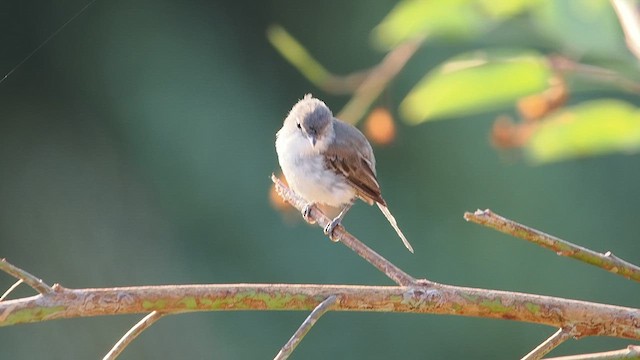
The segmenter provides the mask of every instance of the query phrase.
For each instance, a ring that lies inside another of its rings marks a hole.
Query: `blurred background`
[[[392,285],[391,281],[343,246],[333,243],[271,197],[269,175],[279,170],[274,147],[275,134],[292,105],[308,91],[325,101],[338,115],[347,104],[357,111],[342,113],[372,138],[383,194],[417,253],[409,254],[377,208],[358,203],[344,221],[348,230],[413,276],[449,284],[533,293],[637,307],[640,290],[630,281],[463,220],[462,213],[483,207],[596,251],[611,251],[632,263],[640,263],[638,207],[640,170],[637,60],[627,48],[619,22],[608,1],[425,1],[220,1],[119,0],[95,2],[0,84],[0,256],[52,283],[74,288],[197,283],[304,283]],[[472,353],[476,359],[520,358],[556,329],[524,323],[446,316],[381,313],[329,313],[317,324],[292,356],[296,359],[458,358]],[[122,359],[271,359],[307,315],[303,312],[209,312],[164,317],[123,352]],[[2,358],[99,359],[142,315],[52,321],[0,329]],[[0,76],[6,74],[85,5],[86,1],[6,1],[0,3]],[[369,70],[409,42],[413,48],[378,92],[361,81],[379,75]],[[551,354],[559,355],[619,349],[631,342],[619,339],[590,338],[563,344]],[[332,87],[329,80],[356,73],[347,84]],[[7,289],[14,279],[0,274],[0,289]],[[352,95],[361,86],[368,99]],[[32,294],[22,286],[13,296]]]

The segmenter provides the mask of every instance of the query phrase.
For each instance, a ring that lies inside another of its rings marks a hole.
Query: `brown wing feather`
[[[324,152],[326,166],[338,174],[343,175],[352,186],[357,190],[358,196],[364,201],[372,205],[376,202],[386,206],[386,203],[381,195],[381,190],[376,177],[375,170],[375,159],[373,156],[373,152],[368,142],[362,133],[354,127],[348,124],[335,120],[334,124],[335,138],[331,147]]]

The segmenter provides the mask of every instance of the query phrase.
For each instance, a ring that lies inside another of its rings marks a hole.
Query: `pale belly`
[[[308,202],[324,204],[334,207],[341,207],[355,199],[356,193],[352,186],[349,185],[344,177],[333,172],[325,167],[322,156],[315,154],[301,154],[301,152],[288,151],[284,151],[283,146],[276,146],[278,153],[279,162],[284,175],[291,188]],[[286,145],[281,143],[276,145]]]

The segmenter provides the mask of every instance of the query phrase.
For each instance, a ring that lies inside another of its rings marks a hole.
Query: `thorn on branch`
[[[613,254],[611,251],[607,251],[604,255],[606,257],[608,257],[619,261],[621,260],[623,260]]]

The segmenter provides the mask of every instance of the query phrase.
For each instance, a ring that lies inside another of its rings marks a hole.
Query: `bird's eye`
[[[301,127],[300,123],[297,123],[297,128],[300,129],[301,129]]]

